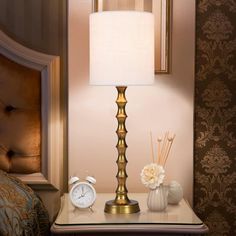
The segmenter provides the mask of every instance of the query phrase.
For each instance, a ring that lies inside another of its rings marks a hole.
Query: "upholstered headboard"
[[[27,183],[32,184],[41,188],[53,188],[60,189],[62,172],[62,129],[60,111],[60,87],[59,64],[59,57],[55,56],[47,55],[29,49],[17,43],[0,31],[0,169],[17,176]]]
[[[0,54],[0,169],[1,169],[9,173],[28,174],[36,173],[41,171],[41,93],[41,85],[40,81],[41,77],[40,71],[35,70],[21,65],[10,60],[4,55]]]

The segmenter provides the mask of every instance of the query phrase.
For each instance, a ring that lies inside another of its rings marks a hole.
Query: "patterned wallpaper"
[[[195,211],[199,216],[208,226],[210,230],[210,235],[236,235],[236,0],[197,0],[196,50],[196,67],[195,90],[195,159],[194,163],[195,167],[194,190],[194,207]]]

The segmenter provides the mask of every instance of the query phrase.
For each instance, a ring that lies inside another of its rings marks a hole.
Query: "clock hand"
[[[85,194],[89,192],[89,191],[89,190],[85,192],[84,195],[87,195]]]
[[[85,196],[85,194],[83,193],[77,198],[79,199]]]
[[[84,192],[84,186],[82,186],[82,191],[81,195],[77,198],[78,200],[83,197],[85,197],[86,193],[90,191],[88,191]]]
[[[85,196],[83,195],[79,196],[78,199],[79,199]]]

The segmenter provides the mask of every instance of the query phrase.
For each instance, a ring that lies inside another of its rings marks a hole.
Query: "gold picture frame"
[[[171,46],[170,48],[171,42],[171,18],[172,4],[172,0],[93,0],[93,12],[101,11],[124,10],[129,10],[146,11],[153,12],[155,19],[155,73],[158,74],[166,73],[170,73],[170,68]]]

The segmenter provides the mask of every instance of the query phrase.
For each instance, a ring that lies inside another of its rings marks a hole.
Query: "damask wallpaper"
[[[223,235],[236,235],[236,0],[196,0],[196,7],[197,11],[196,26],[196,66],[195,89],[195,154],[194,167],[195,171],[194,184],[194,207],[195,211],[199,216],[208,226],[210,230],[210,235],[218,236]]]

